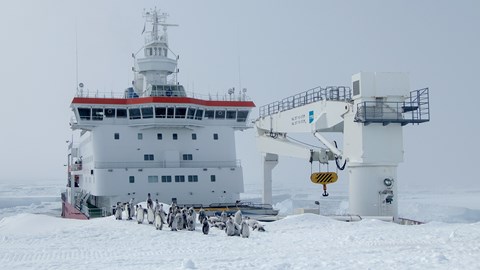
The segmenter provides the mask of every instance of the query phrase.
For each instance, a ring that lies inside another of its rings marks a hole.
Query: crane
[[[263,181],[263,203],[272,204],[272,171],[279,162],[278,156],[289,156],[323,164],[334,161],[339,169],[344,169],[346,163],[349,180],[349,211],[351,215],[368,216],[391,216],[398,219],[398,201],[395,197],[397,193],[397,168],[399,163],[403,162],[403,126],[410,124],[418,124],[430,121],[429,100],[429,88],[410,91],[408,74],[397,72],[360,72],[352,76],[352,87],[342,86],[317,87],[263,106],[259,107],[259,117],[254,121],[257,133],[257,147],[262,154],[264,174]],[[289,138],[288,133],[310,133],[325,146],[319,149],[313,149]],[[311,177],[312,182],[324,185],[324,196],[328,196],[325,185],[336,181],[336,173],[325,172],[313,173]],[[343,133],[343,147],[339,148],[322,135],[328,132]]]

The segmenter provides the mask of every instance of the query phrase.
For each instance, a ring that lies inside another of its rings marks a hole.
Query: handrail
[[[217,93],[215,94],[202,94],[194,92],[185,91],[185,95],[179,96],[171,95],[173,96],[161,95],[142,95],[138,97],[178,97],[184,97],[198,99],[202,100],[219,101],[251,101],[251,98],[244,93],[222,94]],[[124,99],[139,98],[137,97],[128,97],[125,93],[113,92],[107,92],[91,91],[87,90],[78,90],[75,97],[88,98],[99,98],[120,99]]]
[[[319,87],[313,88],[300,93],[266,105],[259,107],[259,113],[260,117],[264,117],[273,114],[288,110],[322,100],[339,101],[350,101],[352,96],[350,87],[342,86],[329,86],[325,88]]]
[[[411,91],[409,99],[397,102],[377,101],[365,101],[357,104],[357,111],[355,117],[355,122],[372,123],[381,123],[385,124],[392,123],[401,123],[403,126],[410,123],[417,124],[430,121],[429,100],[429,88],[423,88],[423,89]]]

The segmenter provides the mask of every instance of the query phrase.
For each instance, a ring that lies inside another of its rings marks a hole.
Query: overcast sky
[[[169,30],[170,46],[180,57],[180,81],[188,90],[206,94],[226,91],[230,87],[246,87],[249,95],[258,106],[286,97],[316,86],[351,85],[351,75],[360,71],[394,71],[409,72],[412,90],[430,86],[431,104],[431,122],[415,126],[409,125],[404,128],[405,161],[398,167],[399,188],[480,188],[477,166],[480,149],[478,106],[480,91],[477,79],[480,69],[480,1],[258,1],[103,1],[17,1],[3,1],[0,5],[0,69],[1,83],[0,181],[38,181],[55,179],[65,182],[66,142],[71,137],[68,121],[72,115],[69,106],[75,93],[76,81],[76,32],[78,39],[78,78],[91,90],[122,92],[131,83],[132,52],[137,52],[143,44],[141,33],[144,23],[142,9],[156,6],[170,14],[169,22],[181,25]],[[255,148],[254,129],[237,133],[237,149],[244,168],[245,182],[249,184],[261,183],[260,155]],[[309,180],[310,168],[306,161],[282,157],[274,173],[274,186],[311,185]],[[259,115],[256,108],[252,116]],[[330,138],[342,138],[340,134]]]

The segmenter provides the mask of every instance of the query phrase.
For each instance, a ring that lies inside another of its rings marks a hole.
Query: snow
[[[408,226],[374,220],[366,220],[348,223],[334,220],[324,216],[311,214],[289,215],[279,221],[263,223],[267,232],[251,231],[249,238],[227,237],[224,231],[212,227],[208,235],[202,234],[199,224],[195,232],[185,231],[172,232],[168,229],[158,231],[151,225],[124,220],[116,221],[113,216],[85,221],[63,219],[49,212],[34,213],[34,209],[43,202],[35,200],[43,193],[48,202],[50,193],[46,191],[33,192],[33,186],[29,191],[21,193],[24,201],[29,201],[34,194],[31,212],[14,205],[0,205],[0,264],[2,269],[67,269],[73,266],[78,269],[264,269],[471,269],[480,269],[480,225],[479,192],[474,194],[469,191],[451,193],[446,200],[435,200],[448,197],[444,194],[418,192],[404,193],[399,203],[402,216],[430,221],[424,225]],[[304,195],[284,194],[276,205],[284,207],[283,212],[287,213],[299,205],[307,205],[308,198],[317,194]],[[342,208],[346,205],[343,195],[338,195],[330,205]],[[327,212],[328,200],[322,197],[321,212]],[[471,197],[466,206],[459,204],[466,195]],[[0,195],[0,203],[13,194]],[[2,186],[4,191],[15,187]],[[57,209],[58,205],[52,205],[52,209]],[[339,209],[331,209],[332,214]],[[458,203],[449,204],[450,200]]]

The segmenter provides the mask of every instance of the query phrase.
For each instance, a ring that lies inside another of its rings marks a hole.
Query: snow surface
[[[84,221],[58,218],[59,201],[52,200],[51,194],[56,188],[39,191],[36,187],[3,186],[0,195],[0,269],[109,269],[333,269],[480,269],[480,215],[479,192],[473,194],[469,191],[441,194],[418,192],[401,195],[400,210],[405,217],[417,217],[421,220],[432,220],[425,225],[408,226],[372,220],[348,223],[313,214],[290,215],[281,220],[264,224],[266,232],[251,231],[250,238],[230,237],[217,228],[211,228],[209,235],[203,235],[199,226],[195,232],[185,231],[173,232],[167,229],[158,232],[152,225],[123,220],[118,221],[111,217]],[[276,194],[277,205],[282,207],[281,212],[288,213],[299,205],[311,206],[311,199],[318,196],[305,191],[300,194]],[[337,207],[329,212],[341,212],[349,206],[344,195],[332,196],[332,203],[325,198],[321,203],[321,212],[327,212],[327,206]],[[15,193],[20,205],[5,204]],[[471,200],[463,200],[467,196]]]

